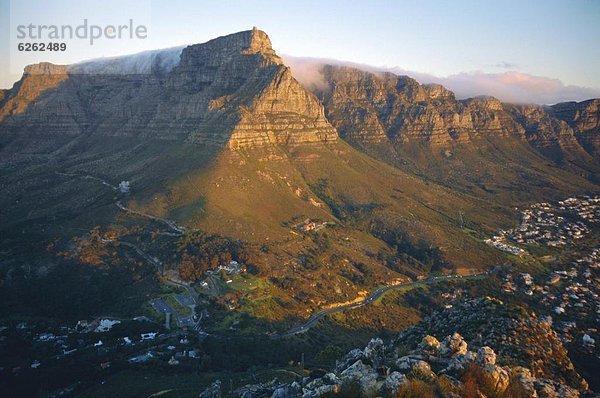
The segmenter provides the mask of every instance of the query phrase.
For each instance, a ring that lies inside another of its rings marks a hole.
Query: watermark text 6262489
[[[136,24],[133,19],[129,19],[126,23],[101,25],[89,23],[88,19],[84,19],[81,24],[75,26],[67,24],[63,25],[30,24],[16,26],[16,38],[20,40],[51,40],[80,39],[88,41],[91,46],[99,40],[130,39],[146,39],[148,35],[148,28],[142,24]]]

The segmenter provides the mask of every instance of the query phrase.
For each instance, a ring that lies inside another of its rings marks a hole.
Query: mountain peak
[[[218,54],[226,57],[233,56],[237,54],[250,55],[255,54],[260,55],[272,62],[278,64],[282,64],[281,60],[272,47],[271,42],[268,36],[265,32],[255,27],[251,30],[243,31],[216,38],[205,43],[191,45],[183,50],[182,59],[188,55],[196,53],[198,50],[203,51],[209,51],[214,56]]]
[[[265,32],[255,27],[251,31],[243,32],[239,32],[242,34],[249,33],[248,47],[245,53],[260,53],[264,55],[271,56],[276,56],[276,54],[272,47],[272,45],[269,36]]]

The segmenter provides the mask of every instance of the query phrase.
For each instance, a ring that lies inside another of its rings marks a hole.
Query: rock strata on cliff
[[[195,144],[206,144],[238,148],[271,145],[294,145],[309,143],[335,141],[338,135],[324,118],[324,110],[314,95],[304,90],[273,50],[268,36],[258,28],[214,39],[206,43],[189,46],[180,51],[153,52],[149,62],[154,66],[137,72],[119,60],[99,61],[70,66],[43,64],[29,66],[20,82],[8,94],[8,98],[0,102],[0,132],[33,137],[37,135],[108,137],[177,141]],[[56,139],[55,146],[64,145],[64,140]],[[179,60],[171,60],[180,52]],[[119,70],[121,63],[125,69]]]
[[[524,128],[514,121],[497,99],[487,97],[475,98],[458,102],[452,92],[439,85],[421,85],[412,78],[405,76],[398,76],[391,73],[371,73],[352,68],[327,65],[321,70],[328,86],[318,94],[323,97],[328,118],[344,138],[355,143],[378,143],[390,140],[397,143],[426,142],[432,145],[443,145],[453,141],[468,142],[471,137],[484,134],[506,135],[523,135]]]
[[[323,100],[329,121],[337,128],[343,138],[360,147],[367,147],[388,142],[396,146],[425,143],[432,148],[447,148],[456,143],[469,143],[475,139],[492,137],[515,138],[535,148],[548,149],[583,154],[587,151],[594,154],[598,147],[598,100],[577,103],[560,104],[550,108],[534,105],[520,106],[502,103],[494,97],[477,97],[459,101],[451,91],[439,85],[422,85],[412,78],[384,72],[369,72],[346,66],[322,65],[321,71],[325,85],[317,86],[313,89]]]
[[[573,128],[578,139],[586,149],[595,155],[600,155],[600,99],[592,99],[587,101],[577,102],[572,102],[560,103],[552,106],[551,109],[556,117],[566,122]]]

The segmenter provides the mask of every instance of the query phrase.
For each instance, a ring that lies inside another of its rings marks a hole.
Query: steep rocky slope
[[[275,143],[336,140],[336,134],[324,118],[322,108],[314,96],[308,93],[292,78],[288,69],[275,54],[265,33],[256,29],[216,39],[206,43],[186,47],[181,53],[180,62],[169,69],[154,67],[147,73],[106,73],[101,64],[65,66],[42,64],[28,67],[22,80],[8,93],[8,99],[0,112],[0,132],[4,141],[11,136],[23,144],[18,135],[27,135],[27,141],[33,141],[32,136],[56,134],[62,136],[106,136],[144,140],[166,140],[223,146],[229,142],[234,147]],[[56,149],[65,142],[58,141],[52,148]]]
[[[503,106],[498,100],[491,98],[476,98],[461,102],[456,100],[452,92],[439,85],[421,85],[410,77],[385,73],[377,74],[346,67],[338,67],[327,65],[322,70],[323,76],[330,86],[322,94],[329,118],[343,136],[357,142],[380,141],[385,137],[394,142],[404,143],[415,142],[426,142],[433,146],[446,145],[452,142],[469,142],[475,135],[493,134],[502,136],[515,135],[523,135],[524,130],[503,111]],[[368,127],[363,130],[362,122]]]
[[[20,82],[16,83],[12,90],[3,90],[0,94],[0,103],[2,107],[0,110],[0,122],[8,117],[21,113],[46,90],[56,87],[62,82],[68,78],[67,71],[67,67],[46,63],[31,65],[25,68],[24,75]]]
[[[398,396],[485,397],[516,397],[575,398],[588,391],[587,383],[577,374],[562,344],[547,322],[525,312],[522,308],[509,306],[496,299],[488,298],[466,299],[452,308],[433,314],[422,322],[404,331],[389,345],[378,338],[373,338],[364,349],[354,349],[338,360],[334,369],[322,376],[303,377],[302,383],[287,384],[274,382],[267,385],[247,385],[236,390],[232,395],[242,397],[282,397],[301,396],[305,398],[327,396],[374,396],[393,397]],[[220,390],[220,381],[199,395],[204,398],[216,396]]]
[[[326,86],[315,86],[314,91],[324,102],[327,117],[343,138],[359,149],[405,170],[433,179],[439,183],[483,197],[493,197],[497,201],[503,202],[502,194],[508,190],[519,191],[523,185],[535,180],[540,186],[535,188],[542,190],[545,184],[560,186],[571,178],[560,169],[585,176],[593,180],[598,177],[599,163],[593,152],[585,151],[589,146],[581,134],[566,122],[554,117],[542,106],[504,104],[494,98],[485,97],[457,100],[452,92],[439,85],[421,85],[412,78],[388,73],[374,73],[348,67],[324,65],[321,70]]]
[[[433,84],[422,85],[410,77],[383,72],[379,73],[368,72],[348,67],[324,65],[321,72],[329,87],[316,89],[324,101],[328,116],[344,137],[356,142],[379,142],[387,138],[395,143],[425,142],[432,146],[449,146],[452,142],[465,143],[482,136],[515,137],[528,141],[535,146],[545,146],[554,141],[569,142],[574,150],[579,150],[576,131],[581,132],[597,129],[597,101],[592,100],[578,104],[571,103],[554,105],[553,112],[539,106],[515,106],[502,103],[494,97],[477,97],[458,101],[452,92],[442,86]],[[561,114],[569,125],[554,117],[553,113]],[[569,105],[574,110],[568,111]]]

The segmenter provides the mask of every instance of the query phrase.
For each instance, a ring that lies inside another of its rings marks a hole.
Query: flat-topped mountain
[[[129,68],[126,60],[103,60],[68,66],[58,66],[46,63],[27,67],[23,79],[8,92],[0,111],[2,142],[10,142],[12,137],[26,147],[31,144],[20,140],[26,135],[28,141],[35,141],[36,136],[44,140],[55,140],[47,150],[56,149],[65,143],[65,137],[108,136],[149,140],[164,140],[237,147],[329,141],[336,140],[337,134],[325,119],[322,106],[314,96],[303,89],[292,77],[289,70],[275,53],[265,32],[255,29],[215,39],[203,44],[189,46],[180,51],[179,61],[170,63],[160,61],[178,55],[171,50],[147,54],[152,62],[140,70]]]

